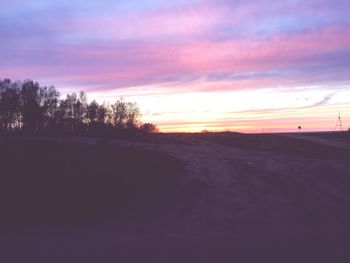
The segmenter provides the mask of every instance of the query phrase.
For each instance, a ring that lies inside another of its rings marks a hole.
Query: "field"
[[[217,133],[195,134],[157,134],[124,140],[85,138],[32,138],[0,137],[0,203],[1,207],[0,230],[0,262],[350,262],[349,246],[350,242],[350,135],[346,133],[262,134]]]

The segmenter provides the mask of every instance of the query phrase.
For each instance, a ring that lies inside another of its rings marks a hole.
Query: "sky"
[[[350,126],[350,0],[287,0],[283,1],[251,0],[98,0],[59,0],[0,0],[0,79],[7,78],[14,80],[34,79],[44,85],[53,85],[64,94],[70,92],[86,91],[90,100],[112,102],[121,97],[128,101],[137,102],[143,114],[143,121],[155,123],[163,132],[231,131],[250,132],[281,132],[296,131],[300,124],[303,131],[334,130],[338,114],[342,117],[344,129]]]

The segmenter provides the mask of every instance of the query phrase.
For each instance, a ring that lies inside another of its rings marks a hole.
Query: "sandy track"
[[[108,258],[121,259],[125,262],[136,262],[140,260],[147,262],[213,262],[220,258],[219,262],[232,262],[233,257],[242,262],[256,262],[264,256],[274,262],[302,262],[302,258],[309,258],[308,262],[330,262],[349,262],[350,254],[346,249],[350,239],[350,156],[345,151],[341,158],[302,157],[294,153],[289,154],[272,151],[264,151],[224,145],[211,142],[192,136],[175,136],[170,143],[145,143],[115,140],[109,140],[109,144],[119,147],[133,147],[161,151],[176,157],[184,163],[185,169],[181,177],[182,183],[172,203],[157,218],[141,218],[137,220],[125,222],[107,222],[101,225],[84,227],[80,229],[62,230],[31,231],[22,238],[22,242],[17,243],[12,237],[6,240],[20,246],[25,246],[23,238],[40,240],[32,246],[31,254],[36,252],[39,246],[46,248],[43,258],[49,258],[52,253],[66,255],[65,261],[73,255],[87,262],[94,262],[104,256]],[[74,138],[70,142],[95,144],[97,140]],[[338,142],[330,143],[322,141],[322,145],[332,146],[326,150],[337,152]],[[57,242],[63,247],[61,251],[54,248]],[[134,247],[138,249],[139,254],[133,254]],[[76,246],[77,250],[69,250],[70,246]],[[321,143],[315,139],[312,143]],[[290,258],[283,257],[289,253]],[[296,140],[301,138],[290,137]]]
[[[178,138],[188,144],[152,144],[132,143],[133,146],[154,149],[168,153],[183,161],[186,167],[186,171],[183,177],[183,187],[179,193],[177,200],[169,210],[168,217],[163,220],[165,231],[187,234],[189,225],[192,232],[213,234],[224,233],[244,238],[248,236],[254,237],[258,233],[271,235],[275,237],[288,238],[298,236],[343,236],[344,231],[349,229],[350,218],[349,213],[350,195],[348,190],[350,186],[349,159],[328,159],[303,158],[296,155],[280,154],[272,152],[264,152],[224,146],[195,138]],[[113,141],[112,144],[125,144],[125,142]],[[170,222],[171,226],[165,223]]]
[[[132,147],[161,151],[171,155],[182,161],[185,166],[185,171],[181,178],[183,184],[174,203],[169,208],[159,227],[163,227],[165,232],[183,232],[186,236],[186,226],[190,226],[192,231],[206,231],[216,233],[221,231],[245,237],[255,231],[261,231],[286,238],[297,234],[304,235],[318,236],[322,233],[326,235],[342,235],[344,230],[348,230],[350,219],[349,211],[350,205],[350,171],[350,158],[334,159],[321,159],[300,157],[294,154],[284,154],[227,146],[202,140],[195,137],[186,137],[175,137],[173,143],[145,143],[116,140],[110,140],[109,143],[115,146]],[[95,144],[96,140],[80,138],[72,138],[70,142]],[[328,146],[338,147],[339,142],[324,141],[320,142]],[[296,140],[307,139],[298,137],[291,137]],[[308,137],[315,143],[320,141]]]

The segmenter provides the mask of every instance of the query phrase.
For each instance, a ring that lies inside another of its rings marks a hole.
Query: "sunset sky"
[[[46,85],[54,84],[62,93],[85,90],[91,99],[113,102],[122,95],[128,101],[134,101],[138,103],[143,114],[143,121],[156,123],[162,131],[178,131],[225,130],[251,132],[265,132],[296,131],[299,124],[306,130],[333,130],[339,112],[342,116],[344,128],[350,128],[350,0],[287,0],[283,1],[229,0],[102,0],[98,1],[80,0],[0,0],[0,79],[23,80],[29,78]]]

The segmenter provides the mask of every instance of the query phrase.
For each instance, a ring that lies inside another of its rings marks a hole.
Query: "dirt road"
[[[295,137],[255,137],[256,143],[244,143],[245,138],[237,136],[227,137],[219,141],[209,136],[183,135],[173,135],[164,142],[136,142],[112,140],[107,142],[115,147],[126,146],[160,151],[171,155],[182,161],[184,167],[179,188],[171,203],[157,216],[152,218],[142,218],[119,222],[114,221],[72,229],[33,229],[7,237],[6,242],[17,249],[24,249],[30,257],[47,262],[117,262],[140,262],[226,262],[270,262],[350,262],[350,254],[348,247],[350,237],[350,150],[336,142],[332,143],[314,140],[309,141]],[[297,144],[305,145],[299,152],[293,146]],[[95,143],[89,139],[88,143]]]

